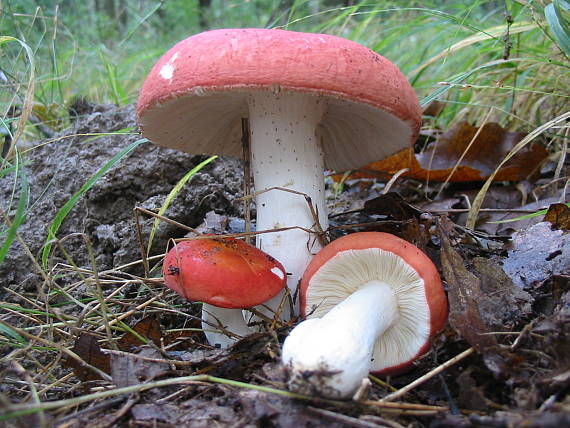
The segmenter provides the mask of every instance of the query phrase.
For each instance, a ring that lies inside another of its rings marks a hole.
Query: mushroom
[[[225,348],[234,341],[225,334],[212,330],[211,325],[219,323],[224,329],[228,328],[234,335],[244,336],[250,333],[242,314],[242,309],[254,306],[262,303],[278,294],[286,286],[286,272],[282,265],[272,257],[253,246],[234,238],[223,238],[219,237],[189,240],[177,243],[166,255],[163,265],[163,273],[165,285],[188,300],[203,302],[209,306],[205,311],[206,316],[202,324],[209,343]]]
[[[344,236],[327,245],[312,259],[301,281],[301,312],[307,319],[295,327],[285,341],[282,352],[282,362],[290,368],[291,375],[289,383],[291,389],[303,393],[314,393],[331,398],[346,398],[353,395],[369,372],[383,374],[401,371],[428,350],[431,338],[445,325],[447,317],[447,299],[437,270],[429,258],[415,246],[393,235],[379,232],[361,232]]]
[[[355,168],[385,157],[411,145],[418,135],[421,122],[421,109],[413,89],[395,65],[371,50],[354,42],[334,36],[265,29],[222,29],[197,34],[176,44],[154,65],[141,89],[137,107],[138,120],[144,136],[155,143],[185,152],[242,156],[241,118],[249,118],[251,134],[251,163],[256,191],[278,187],[284,187],[309,196],[316,209],[323,231],[328,226],[324,189],[324,168],[339,170]],[[296,194],[270,190],[256,195],[256,230],[294,228],[257,236],[257,246],[283,263],[288,273],[288,287],[294,291],[310,259],[321,247],[306,230],[315,230],[315,221],[305,199]],[[282,317],[286,319],[291,315],[284,311]]]

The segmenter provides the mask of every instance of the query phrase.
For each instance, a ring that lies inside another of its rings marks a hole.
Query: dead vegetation
[[[553,204],[545,219],[509,237],[471,231],[455,223],[448,214],[432,213],[407,203],[395,193],[375,196],[375,182],[358,179],[345,183],[345,191],[336,201],[337,215],[329,233],[333,236],[356,230],[378,230],[398,234],[424,250],[440,268],[449,295],[450,313],[448,328],[437,337],[432,349],[407,374],[382,380],[372,377],[371,387],[355,401],[339,402],[287,392],[287,372],[279,365],[280,345],[293,323],[275,328],[264,322],[265,331],[245,338],[226,351],[207,346],[199,323],[199,306],[189,304],[164,288],[156,273],[161,256],[149,258],[149,276],[134,275],[132,268],[143,260],[100,272],[92,254],[90,266],[79,267],[70,262],[55,264],[36,293],[7,289],[13,303],[2,303],[2,378],[3,421],[6,426],[57,426],[61,427],[148,426],[340,426],[370,427],[375,426],[563,426],[569,422],[570,342],[568,327],[570,320],[568,206]],[[229,223],[226,217],[210,215],[209,226],[225,234]],[[363,202],[361,209],[338,212],[343,201],[352,205]],[[396,185],[402,194],[412,182],[402,182]],[[93,253],[88,237],[83,235],[88,254]],[[60,241],[60,251],[65,249],[65,238]]]

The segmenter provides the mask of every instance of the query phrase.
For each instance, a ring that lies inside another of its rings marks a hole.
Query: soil
[[[200,308],[163,289],[157,271],[145,278],[133,212],[136,206],[157,212],[176,183],[206,157],[181,153],[144,143],[99,179],[71,210],[56,233],[62,247],[55,246],[49,259],[50,273],[43,276],[37,262],[49,228],[61,207],[110,159],[141,136],[137,135],[77,135],[112,132],[136,126],[133,108],[86,104],[71,126],[60,135],[76,135],[36,147],[24,156],[31,194],[26,222],[18,229],[21,241],[14,243],[0,270],[0,319],[26,340],[25,345],[3,340],[0,391],[3,405],[34,402],[26,386],[31,382],[49,389],[39,395],[42,402],[77,398],[115,386],[126,386],[187,376],[203,376],[188,381],[17,417],[5,421],[3,426],[116,427],[477,427],[570,427],[570,244],[567,230],[557,230],[550,222],[527,225],[512,237],[470,232],[458,224],[458,218],[430,214],[404,201],[424,199],[411,181],[394,187],[405,199],[393,193],[382,195],[384,184],[371,179],[347,181],[340,196],[329,189],[331,213],[353,212],[331,216],[331,238],[355,230],[377,230],[395,233],[423,249],[439,268],[449,293],[450,311],[448,327],[435,338],[432,347],[408,372],[373,383],[359,401],[326,401],[317,397],[295,398],[287,395],[287,372],[279,363],[280,346],[295,321],[245,338],[226,350],[214,349],[206,344],[196,316]],[[200,171],[181,189],[164,216],[191,227],[201,226],[205,218],[218,233],[241,230],[242,162],[229,158],[219,158]],[[100,315],[96,325],[88,322],[94,310],[93,272],[79,270],[96,267],[104,296],[121,289],[108,305],[114,316],[129,315],[122,320],[128,328],[113,331],[115,345],[107,342]],[[472,347],[472,353],[410,391],[390,407],[379,401],[395,388],[401,388]],[[187,231],[162,221],[155,237],[152,254],[163,254],[169,239],[183,236]],[[12,217],[13,176],[0,178],[0,207]],[[459,196],[470,190],[452,187],[435,204],[457,208]],[[147,239],[154,219],[141,216],[142,235]],[[73,351],[83,362],[62,354],[62,346]],[[58,306],[70,295],[74,305]],[[95,255],[91,260],[85,238],[89,241]],[[532,262],[532,275],[525,275],[525,266]],[[49,305],[42,300],[43,293],[51,293]],[[50,316],[42,316],[45,303]]]
[[[65,218],[56,236],[65,241],[63,245],[77,266],[88,266],[88,256],[83,236],[90,237],[98,269],[104,270],[130,263],[140,258],[141,250],[135,235],[134,207],[140,207],[157,212],[174,186],[189,170],[207,158],[162,148],[148,142],[140,146],[102,177],[79,201]],[[31,195],[27,220],[19,229],[19,233],[33,255],[37,256],[45,243],[47,232],[58,211],[82,185],[118,153],[141,136],[135,135],[112,135],[95,138],[91,134],[114,132],[126,128],[136,128],[134,107],[118,108],[112,105],[89,105],[84,115],[60,136],[78,135],[35,148],[26,155],[27,169]],[[221,157],[201,170],[180,191],[165,214],[168,218],[189,226],[199,226],[207,212],[214,210],[233,216],[240,215],[241,205],[234,200],[242,194],[242,163],[234,158]],[[42,286],[43,281],[32,261],[25,253],[20,243],[15,243],[0,269],[0,276],[5,287],[30,291]],[[154,254],[164,252],[168,239],[183,236],[186,232],[174,226],[162,222],[156,233],[153,246]],[[0,206],[10,214],[9,204],[13,190],[13,177],[0,180]],[[154,219],[143,215],[141,223],[143,234],[148,235]],[[63,260],[60,251],[50,259],[50,267]],[[132,273],[142,273],[139,265]]]

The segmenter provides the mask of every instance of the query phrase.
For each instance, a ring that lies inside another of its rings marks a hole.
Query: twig
[[[142,229],[140,223],[140,211],[135,207],[133,210],[135,218],[135,228],[137,240],[139,245],[141,254],[144,271],[144,276],[148,278],[150,271],[149,263],[147,257],[147,253],[145,250],[145,245],[142,233]]]
[[[14,326],[8,327],[13,330],[22,336],[24,336],[29,339],[42,343],[45,345],[56,348],[70,357],[77,361],[83,366],[93,371],[99,375],[103,379],[112,382],[112,378],[106,373],[96,367],[92,366],[75,353],[64,346],[56,343],[31,334],[21,329]],[[0,415],[0,420],[2,420],[2,415]],[[0,324],[4,324],[1,320]]]
[[[337,422],[345,426],[349,426],[361,428],[377,428],[378,424],[371,422],[362,421],[353,417],[349,416],[339,413],[331,411],[310,406],[305,407],[312,413],[314,413],[331,421]]]
[[[113,326],[115,324],[128,317],[149,305],[159,298],[163,296],[163,292],[142,303],[131,310],[120,315],[115,318],[109,322],[109,326]],[[94,331],[100,331],[106,327],[101,326]]]
[[[196,234],[197,235],[202,235],[202,233],[193,228],[180,223],[158,214],[154,212],[141,207],[135,207],[134,210],[138,211],[147,215],[160,219],[160,220]]]
[[[309,230],[305,228],[297,226],[288,228],[281,228],[285,230],[296,228],[303,230],[309,233],[315,233],[319,242],[324,248],[328,243],[325,237],[325,233],[322,228],[318,219],[318,213],[313,204],[310,196],[305,193],[283,187],[275,186],[277,187],[272,187],[258,191],[257,191],[252,194],[237,199],[242,200],[251,199],[261,194],[271,191],[277,190],[302,196],[304,197],[306,201],[310,211],[314,223],[315,231]],[[272,231],[280,231],[280,229],[272,229]]]
[[[471,347],[449,360],[402,388],[397,391],[386,396],[379,401],[383,403],[394,400],[401,397],[416,387],[430,379],[456,363],[469,356],[475,352],[475,349]]]

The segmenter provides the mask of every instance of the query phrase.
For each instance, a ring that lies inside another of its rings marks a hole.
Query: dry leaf
[[[561,203],[551,204],[544,218],[544,221],[552,223],[553,228],[561,230],[566,231],[570,230],[570,207]]]
[[[366,201],[364,203],[363,211],[369,214],[376,214],[388,216],[397,221],[403,221],[420,216],[421,211],[409,204],[398,194],[393,192],[388,193]]]
[[[463,259],[456,250],[452,247],[447,234],[440,225],[440,235],[442,244],[441,261],[444,277],[448,285],[449,313],[449,320],[452,327],[475,348],[481,353],[497,346],[494,336],[485,334],[487,329],[479,310],[478,303],[482,293],[479,279],[465,268]]]
[[[511,243],[507,258],[503,261],[503,268],[506,274],[510,277],[514,284],[520,287],[535,287],[554,275],[570,275],[570,235],[560,230],[551,230],[551,223],[541,222],[526,229],[513,234]]]
[[[499,265],[489,259],[481,257],[474,257],[472,261],[476,275],[480,282],[482,293],[478,301],[478,305],[485,325],[493,331],[512,331],[520,322],[532,314],[532,307],[533,299],[531,295],[525,291],[515,286]]]
[[[106,373],[111,374],[111,359],[109,355],[104,353],[99,343],[100,337],[90,333],[82,332],[75,341],[72,351],[88,364]],[[161,336],[160,323],[152,317],[147,317],[137,323],[133,328],[138,334],[152,341],[156,344],[160,344]],[[95,372],[74,359],[68,358],[63,365],[73,369],[75,374],[80,380],[85,381],[99,380],[102,378]],[[124,351],[131,351],[144,343],[136,336],[129,332],[117,341],[119,348]]]
[[[503,357],[499,352],[498,343],[494,335],[487,334],[489,330],[484,321],[479,305],[481,301],[482,293],[480,280],[465,267],[463,259],[451,245],[449,235],[452,225],[448,220],[443,219],[438,228],[442,244],[441,257],[442,270],[448,286],[449,314],[450,325],[472,346],[481,354],[487,367],[496,375],[508,373],[509,369]]]
[[[160,324],[156,318],[150,316],[144,318],[135,324],[132,329],[141,336],[153,342],[155,345],[160,346],[162,334]],[[138,337],[130,332],[128,332],[118,340],[118,345],[121,350],[129,352],[145,343],[138,338]]]
[[[110,357],[102,352],[99,342],[100,338],[92,334],[83,332],[79,336],[76,340],[72,351],[88,364],[106,373],[110,373]],[[92,370],[86,367],[73,358],[69,358],[64,361],[64,366],[72,368],[76,376],[83,382],[96,380],[100,380],[101,376]]]
[[[135,354],[123,353],[118,355],[113,353],[111,356],[111,375],[114,383],[119,387],[124,387],[141,383],[157,377],[169,371],[169,364],[161,362],[151,361],[143,358],[160,359],[164,357],[155,349],[148,347],[143,347],[140,351]]]
[[[484,125],[466,153],[464,153],[479,129],[465,122],[460,122],[438,138],[436,142],[430,145],[421,153],[416,155],[412,148],[399,152],[392,156],[365,166],[354,174],[358,177],[373,177],[384,174],[392,175],[405,168],[409,170],[401,175],[419,180],[444,181],[448,179],[458,161],[462,159],[450,180],[453,182],[482,181],[486,180],[515,145],[524,138],[527,134],[519,132],[509,132],[505,130],[497,123],[488,123]],[[534,172],[547,155],[546,149],[539,144],[531,143],[517,153],[495,176],[494,181],[517,181],[525,179]]]

